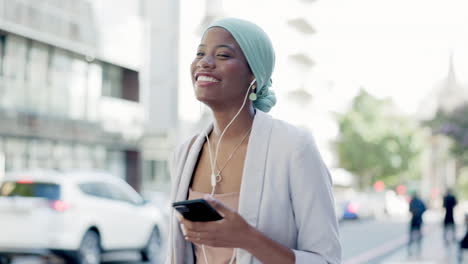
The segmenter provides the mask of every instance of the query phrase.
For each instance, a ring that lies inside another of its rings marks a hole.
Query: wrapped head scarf
[[[256,91],[257,99],[253,103],[254,107],[264,112],[268,112],[276,103],[276,98],[274,93],[270,89],[271,83],[272,85],[271,76],[274,68],[275,58],[274,51],[270,40],[266,33],[258,26],[248,21],[234,18],[225,18],[214,22],[205,30],[205,34],[208,29],[215,27],[221,27],[228,31],[236,41],[240,47],[256,79]]]

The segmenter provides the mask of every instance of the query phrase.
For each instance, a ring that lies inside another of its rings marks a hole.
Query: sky
[[[325,84],[334,91],[333,96],[340,96],[350,99],[361,86],[377,97],[391,97],[402,112],[412,114],[416,112],[427,95],[447,74],[449,55],[453,53],[455,69],[460,81],[468,83],[468,35],[468,1],[464,0],[317,0],[310,4],[310,8],[304,9],[299,0],[294,1],[276,0],[264,1],[224,0],[223,5],[226,14],[252,20],[264,28],[270,36],[277,50],[277,57],[284,55],[288,49],[295,49],[294,45],[284,46],[289,41],[282,38],[281,29],[276,23],[275,17],[305,16],[317,32],[312,38],[310,47],[316,64],[312,72],[315,81],[319,86]],[[191,92],[191,87],[188,68],[199,40],[194,33],[194,28],[204,13],[205,0],[181,0],[181,87],[183,104],[188,110],[197,104],[186,94]],[[183,118],[191,119],[198,117],[194,111],[186,111],[182,106],[181,113]],[[277,65],[273,78],[287,71],[284,65]],[[288,85],[287,81],[282,81],[283,87]]]

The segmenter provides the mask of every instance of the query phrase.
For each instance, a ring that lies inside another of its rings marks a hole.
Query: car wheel
[[[11,262],[11,258],[10,258],[6,256],[0,255],[0,264],[10,264]]]
[[[99,264],[101,259],[101,252],[99,235],[94,231],[90,231],[92,230],[86,232],[83,238],[79,249],[76,253],[72,261],[77,264]]]
[[[148,261],[152,262],[157,260],[161,252],[161,238],[159,230],[156,228],[154,228],[149,238],[146,246],[141,252],[142,260],[144,261]]]

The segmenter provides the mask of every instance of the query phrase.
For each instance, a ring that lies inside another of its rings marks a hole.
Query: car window
[[[105,185],[107,185],[108,189],[111,193],[112,198],[115,200],[126,202],[133,204],[138,204],[142,202],[142,200],[139,200],[132,196],[126,189],[121,186],[117,184],[111,184],[109,183]]]
[[[78,185],[80,190],[84,193],[93,196],[101,198],[110,199],[112,199],[112,195],[111,193],[107,188],[106,184],[101,182],[85,182],[87,183],[82,183]]]
[[[0,190],[0,196],[13,196],[30,197],[34,197],[45,198],[51,200],[60,200],[60,188],[58,184],[48,183],[37,183],[29,182],[25,183],[10,181],[2,183]]]

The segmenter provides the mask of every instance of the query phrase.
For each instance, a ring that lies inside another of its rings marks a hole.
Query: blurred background
[[[104,171],[126,182],[167,219],[166,203],[170,185],[168,161],[175,146],[200,130],[210,119],[210,111],[194,99],[189,69],[204,28],[215,19],[230,16],[248,19],[260,25],[271,37],[277,57],[272,87],[279,100],[270,115],[307,129],[313,134],[333,178],[336,210],[339,219],[343,248],[343,263],[462,263],[464,252],[456,243],[446,244],[443,239],[444,195],[452,189],[458,201],[455,210],[456,242],[465,236],[465,216],[468,212],[468,74],[468,17],[465,13],[468,3],[462,0],[353,0],[303,0],[275,1],[257,0],[0,0],[0,182],[19,181],[8,176],[17,170],[32,176],[36,170],[55,171],[77,170]],[[410,219],[409,201],[416,192],[429,208],[424,215],[422,252],[418,255],[408,254],[406,246]],[[12,254],[8,249],[0,261],[7,263],[52,263],[66,260],[50,258],[51,252],[41,253],[39,258]],[[8,204],[8,190],[0,189],[0,236],[15,235],[5,227],[14,220],[1,222],[17,205]],[[139,260],[131,252],[108,258],[108,262],[125,263]],[[14,247],[4,238],[3,248]]]

